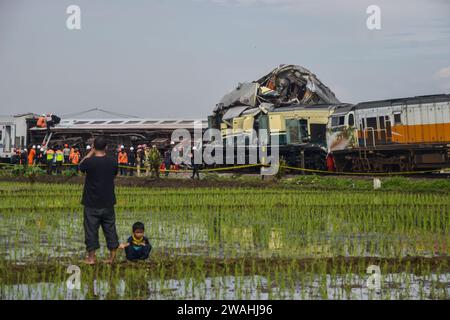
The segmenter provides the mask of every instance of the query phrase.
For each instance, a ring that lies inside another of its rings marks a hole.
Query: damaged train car
[[[378,101],[365,102],[339,109],[330,118],[327,131],[327,144],[330,152],[334,158],[336,171],[374,172],[405,171],[412,171],[424,169],[437,169],[450,167],[450,94],[445,94],[437,95],[413,97]]]
[[[208,128],[220,129],[224,148],[231,140],[235,148],[244,148],[247,154],[251,148],[258,148],[258,134],[265,133],[269,149],[277,135],[280,157],[284,158],[288,165],[291,165],[314,169],[325,169],[327,152],[326,141],[326,126],[330,115],[337,109],[347,107],[347,103],[342,105],[333,92],[318,79],[315,75],[305,68],[297,65],[280,65],[268,74],[253,82],[239,84],[236,89],[225,95],[217,105],[212,115],[208,117]],[[243,136],[246,143],[242,146],[235,142]]]

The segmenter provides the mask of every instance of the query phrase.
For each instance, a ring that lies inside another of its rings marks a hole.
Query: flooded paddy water
[[[118,234],[122,242],[129,237],[133,222],[142,221],[153,247],[150,260],[138,263],[126,262],[123,252],[119,252],[117,263],[111,266],[100,263],[93,267],[80,264],[85,254],[80,185],[7,183],[1,182],[0,190],[0,299],[285,299],[448,299],[450,295],[450,198],[447,193],[362,191],[358,190],[319,190],[275,188],[146,188],[118,187],[117,193],[118,202],[116,208]],[[68,272],[68,266],[78,266],[80,286],[72,289],[73,272]],[[100,258],[107,254],[103,236],[100,231],[102,249],[97,253]]]

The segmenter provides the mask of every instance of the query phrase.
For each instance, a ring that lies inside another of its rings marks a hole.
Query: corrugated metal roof
[[[136,119],[125,118],[123,119],[62,119],[60,123],[53,128],[54,131],[62,131],[70,129],[99,130],[111,130],[134,129],[192,129],[198,126],[203,129],[207,128],[208,124],[207,120],[193,119]],[[39,130],[38,128],[34,128],[31,130]]]

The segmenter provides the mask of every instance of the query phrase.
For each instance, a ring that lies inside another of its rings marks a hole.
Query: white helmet
[[[40,148],[40,151],[43,152],[44,150],[44,148]]]
[[[37,148],[40,149],[41,147],[41,145],[38,145]]]
[[[195,146],[194,145],[192,149],[194,150],[197,150],[197,147]]]
[[[27,151],[27,148],[24,148],[24,151]]]
[[[132,147],[130,147],[130,151],[133,151],[135,149]]]
[[[120,148],[123,149],[124,149],[124,145],[121,145]]]
[[[36,149],[36,146],[34,145],[33,144],[32,149]]]
[[[176,143],[173,141],[171,141],[171,145],[174,145]]]
[[[87,145],[86,150],[87,150],[91,149],[90,145]]]

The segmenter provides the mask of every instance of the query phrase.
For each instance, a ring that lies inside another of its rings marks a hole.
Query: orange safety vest
[[[120,152],[118,155],[118,163],[121,164],[126,164],[128,163],[128,159],[127,154],[126,152]]]
[[[74,152],[72,156],[72,160],[71,158],[72,164],[78,164],[79,160],[79,156],[80,156],[79,152]]]
[[[44,117],[39,117],[37,123],[37,127],[44,128],[46,127],[46,122]]]
[[[34,149],[31,149],[29,154],[28,157],[28,164],[32,165],[33,163],[36,152]]]

